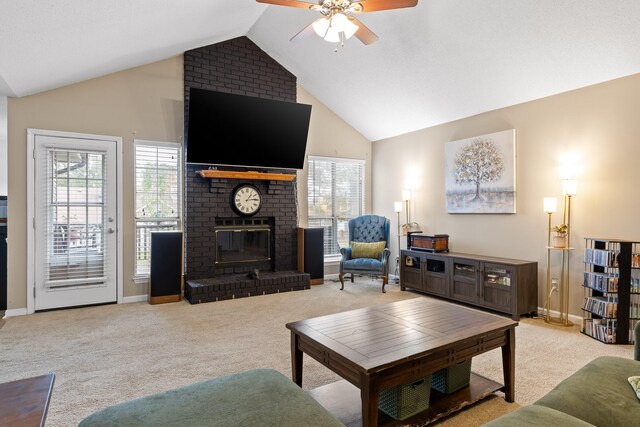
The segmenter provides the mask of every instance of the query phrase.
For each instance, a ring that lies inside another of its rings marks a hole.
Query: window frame
[[[134,219],[135,227],[134,250],[134,281],[137,283],[145,283],[149,279],[150,272],[139,272],[138,255],[138,251],[139,247],[138,242],[139,222],[162,222],[175,221],[175,226],[169,227],[158,226],[157,228],[164,230],[172,230],[179,231],[182,227],[182,211],[184,191],[183,186],[183,163],[182,159],[183,153],[183,146],[178,142],[174,142],[134,139]],[[169,148],[175,148],[177,152],[176,169],[176,178],[177,194],[176,199],[177,203],[176,208],[176,216],[161,217],[151,216],[142,217],[137,215],[137,210],[139,194],[137,177],[138,175],[138,167],[137,163],[138,157],[137,149],[142,146],[158,148],[162,147]],[[149,245],[148,252],[150,252],[150,238],[148,245]]]
[[[336,208],[336,189],[335,164],[340,163],[348,163],[356,165],[360,168],[360,182],[359,184],[360,196],[358,201],[359,205],[359,212],[357,216],[365,214],[366,208],[365,192],[366,190],[366,160],[362,159],[310,155],[307,159],[308,168],[307,173],[307,222],[311,228],[312,220],[330,220],[332,229],[336,230],[334,238],[337,239],[335,243],[338,248],[338,253],[324,254],[324,262],[333,262],[339,260],[341,256],[339,250],[340,246],[338,238],[338,223],[351,218],[342,218],[337,215]],[[308,177],[312,176],[314,170],[311,166],[313,161],[331,162],[332,173],[331,174],[331,199],[332,211],[330,217],[316,217],[311,215],[309,199],[315,192],[310,187],[312,180]]]

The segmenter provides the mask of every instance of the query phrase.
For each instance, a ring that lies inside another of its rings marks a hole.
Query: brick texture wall
[[[196,174],[203,165],[188,165],[185,169],[185,225],[185,276],[187,280],[209,278],[224,274],[249,272],[255,269],[277,271],[295,270],[297,264],[296,233],[297,221],[296,182],[223,179],[205,179]],[[191,87],[292,102],[296,102],[296,78],[259,48],[245,36],[185,52],[184,57],[185,125],[188,121],[189,91]],[[230,207],[230,193],[240,183],[252,183],[262,192],[263,205],[255,218],[266,218],[275,225],[272,234],[272,262],[227,264],[215,267],[214,260],[216,243],[213,229],[216,219],[239,218]]]

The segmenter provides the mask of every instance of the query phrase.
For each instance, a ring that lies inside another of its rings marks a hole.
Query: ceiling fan
[[[378,36],[352,15],[367,12],[412,7],[417,4],[419,0],[318,0],[317,4],[296,0],[255,0],[261,3],[308,9],[320,12],[323,16],[319,18],[304,28],[289,40],[293,42],[300,42],[315,33],[326,41],[344,44],[344,40],[354,36],[366,45],[373,44],[378,40]]]

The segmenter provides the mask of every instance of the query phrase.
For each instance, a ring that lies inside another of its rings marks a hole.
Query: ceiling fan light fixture
[[[316,34],[320,37],[324,38],[330,25],[330,21],[326,18],[322,17],[313,22],[312,26]]]
[[[347,24],[345,25],[345,29],[343,30],[344,34],[347,39],[354,35],[355,33],[359,28],[360,27],[351,21],[352,20],[347,19]]]
[[[337,32],[341,32],[345,31],[346,26],[350,23],[346,16],[342,13],[339,13],[339,12],[334,14],[331,18],[331,27],[335,28]]]
[[[336,30],[333,26],[329,26],[327,30],[325,37],[324,35],[324,40],[328,42],[337,43],[341,41],[340,38],[340,32]]]
[[[320,18],[313,22],[312,26],[317,35],[321,37],[328,42],[335,43],[342,42],[346,39],[348,39],[355,34],[359,27],[350,20],[343,13],[336,13],[329,18]]]

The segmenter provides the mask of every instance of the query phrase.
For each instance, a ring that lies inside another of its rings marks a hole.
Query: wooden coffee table
[[[31,427],[44,426],[55,378],[54,373],[14,381],[0,384],[0,425],[4,426],[21,427]]]
[[[361,422],[364,427],[378,425],[378,399],[381,390],[421,378],[440,369],[456,364],[493,349],[502,348],[504,385],[472,373],[470,385],[450,395],[433,396],[429,409],[403,422],[414,425],[422,425],[439,418],[500,390],[504,392],[506,402],[514,402],[515,332],[517,321],[451,303],[424,297],[407,300],[289,323],[285,326],[291,330],[292,376],[295,383],[302,386],[304,352],[345,379],[309,392],[347,425],[359,424],[353,413],[349,414],[347,402],[350,386],[347,381],[359,389],[360,405],[355,404],[355,409],[361,408]],[[381,424],[399,424],[380,413]]]

